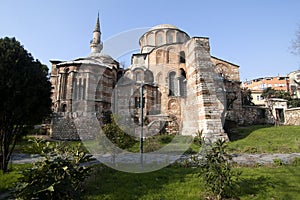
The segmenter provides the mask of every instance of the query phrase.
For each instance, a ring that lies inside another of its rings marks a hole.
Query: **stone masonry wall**
[[[222,122],[221,118],[223,110],[223,99],[219,99],[216,90],[216,84],[214,78],[214,65],[211,60],[209,49],[209,42],[207,38],[192,38],[187,44],[187,73],[189,78],[187,84],[188,91],[187,100],[185,106],[185,110],[189,115],[193,114],[192,119],[184,118],[183,125],[186,123],[191,123],[191,119],[193,124],[189,128],[193,128],[195,133],[196,130],[203,131],[203,137],[212,141],[219,138],[223,138],[227,139],[227,135],[224,134]],[[198,125],[195,127],[196,123]],[[185,126],[182,128],[186,128]]]
[[[285,110],[285,125],[298,125],[299,127],[300,123],[300,107],[296,108],[294,108]]]

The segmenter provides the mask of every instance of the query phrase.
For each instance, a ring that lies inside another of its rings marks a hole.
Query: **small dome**
[[[149,31],[153,30],[162,29],[178,29],[179,31],[179,28],[173,25],[169,24],[159,24],[161,25],[157,25],[153,27],[150,29],[149,30]]]

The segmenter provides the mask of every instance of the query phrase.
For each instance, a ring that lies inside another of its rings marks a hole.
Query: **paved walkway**
[[[270,164],[274,163],[274,159],[278,159],[282,161],[284,163],[289,163],[293,161],[296,157],[300,158],[300,153],[280,154],[269,154],[263,153],[265,154],[233,154],[233,159],[237,164],[246,165],[262,164],[262,165],[266,164]],[[13,154],[11,161],[13,163],[17,164],[32,163],[36,161],[40,158],[42,158],[40,156],[36,154],[32,155],[26,154]],[[189,159],[190,157],[191,156],[184,155],[182,157],[181,155],[181,160]],[[125,160],[127,160],[126,158],[125,156]],[[127,159],[130,160],[130,158]]]

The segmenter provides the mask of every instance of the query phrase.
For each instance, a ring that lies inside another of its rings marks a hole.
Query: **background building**
[[[252,94],[253,102],[255,105],[265,105],[265,100],[262,96],[262,92],[266,89],[268,88],[272,88],[275,90],[279,90],[287,92],[289,91],[289,77],[287,76],[277,76],[275,77],[267,77],[250,80],[243,83],[242,87],[247,89],[251,90]]]
[[[289,90],[291,94],[291,97],[295,99],[296,99],[300,98],[300,70],[296,70],[298,71],[294,71],[288,74],[289,80]]]

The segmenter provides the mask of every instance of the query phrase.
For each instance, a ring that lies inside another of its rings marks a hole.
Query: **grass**
[[[85,199],[195,199],[195,196],[198,200],[200,196],[200,191],[204,191],[204,186],[197,178],[198,176],[197,169],[185,168],[186,169],[172,168],[168,167],[154,172],[142,174],[132,174],[118,171],[105,167],[97,170],[97,172],[87,183],[88,190],[85,194]]]
[[[101,166],[99,166],[95,173],[87,183],[87,190],[84,195],[84,199],[92,200],[93,199],[105,199],[109,200],[126,199],[141,199],[145,200],[160,199],[182,199],[186,200],[193,199],[204,199],[208,196],[211,196],[210,192],[206,190],[202,180],[200,170],[196,168],[188,168],[168,167],[154,172],[143,174],[132,174],[118,171]],[[276,167],[272,166],[266,167],[236,167],[235,170],[242,171],[239,194],[239,199],[300,199],[300,165],[296,166],[286,166]]]
[[[185,200],[200,199],[204,199],[209,196],[212,196],[210,192],[206,190],[199,168],[186,168],[175,166],[170,166],[154,172],[139,174],[134,174],[117,171],[102,165],[96,165],[92,176],[85,183],[86,190],[83,195],[83,199],[89,200],[96,199],[116,200],[119,199],[139,199],[143,200],[162,199],[181,199]],[[241,200],[256,199],[286,199],[293,200],[300,199],[300,165],[298,161],[298,165],[278,166],[240,167],[236,166],[234,170],[243,171],[240,180],[240,188],[238,195]],[[14,184],[21,175],[19,174],[20,170],[30,167],[30,164],[17,165],[13,164],[13,171],[7,174],[1,174],[0,179],[0,194],[8,191],[13,188]]]
[[[47,142],[52,143],[62,143],[68,146],[73,147],[74,147],[80,144],[82,142],[80,141],[47,141],[43,139],[37,139],[41,141],[39,143],[40,147],[37,147],[35,143],[33,142],[35,138],[30,136],[26,136],[22,138],[18,141],[14,149],[14,153],[34,154],[40,154],[43,146],[45,146],[46,141]],[[84,145],[82,145],[81,149],[86,152],[88,152]]]
[[[157,171],[143,174],[133,174],[117,171],[102,165],[96,165],[94,173],[85,184],[87,189],[84,195],[84,199],[185,199],[204,199],[211,194],[206,190],[201,177],[200,170],[196,168],[186,168],[173,166],[167,167]],[[247,167],[235,166],[234,169],[242,172],[240,183],[239,199],[300,199],[300,165],[298,161],[298,165],[287,165],[279,166],[275,165],[271,166]],[[300,126],[282,126],[278,127],[258,126],[252,126],[250,127],[242,127],[235,130],[235,133],[229,137],[233,140],[228,144],[231,153],[281,153],[300,152]],[[19,171],[31,165],[17,165],[13,164],[12,172],[5,174],[0,174],[0,194],[9,190],[20,176]],[[165,138],[157,137],[154,143],[162,146],[169,143],[169,138]],[[193,142],[189,152],[199,152],[200,146]],[[25,140],[19,144],[18,151],[24,153],[24,147],[29,143]],[[66,142],[71,146],[79,144],[77,142]],[[133,147],[133,151],[138,151],[138,145]],[[154,140],[145,142],[150,144]]]
[[[229,149],[231,153],[285,153],[300,152],[300,126],[281,126],[277,127],[271,126],[273,127],[267,126],[254,126],[250,127],[242,127],[235,130],[235,134],[232,134],[231,139],[232,141],[228,143]]]
[[[242,179],[240,185],[241,190],[240,193],[241,193],[239,197],[242,199],[288,199],[290,200],[295,199],[300,199],[300,165],[296,166],[269,167],[247,168],[241,168],[242,172]]]
[[[20,176],[21,178],[21,176],[20,172],[25,169],[30,167],[32,165],[30,164],[12,164],[14,165],[9,165],[10,169],[10,172],[8,173],[3,174],[2,170],[1,172],[0,170],[0,194],[3,192],[7,192],[9,189],[14,188],[14,182],[15,184]]]

